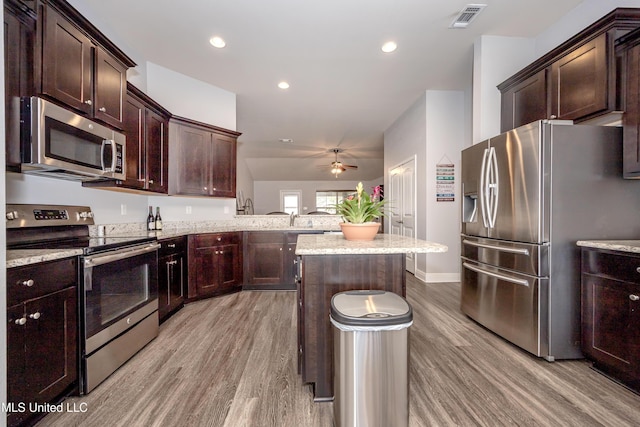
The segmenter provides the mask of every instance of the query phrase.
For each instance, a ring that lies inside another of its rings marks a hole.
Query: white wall
[[[423,280],[430,282],[451,282],[460,280],[460,226],[461,186],[460,181],[461,151],[466,145],[465,133],[468,137],[469,122],[464,114],[465,93],[461,91],[427,91],[426,98],[426,222],[426,240],[442,243],[448,246],[448,252],[444,254],[426,254],[426,267]],[[436,202],[436,163],[454,163],[455,173],[455,202]],[[416,274],[422,279],[422,270]]]
[[[255,214],[264,214],[275,211],[280,211],[280,190],[298,190],[302,192],[302,214],[316,210],[315,201],[315,195],[316,191],[348,190],[355,191],[358,181],[351,181],[340,179],[336,179],[329,181],[258,181],[254,182],[254,206]],[[366,192],[371,193],[371,188],[384,182],[382,177],[376,180],[362,182]]]
[[[418,254],[416,258],[416,269],[415,276],[423,281],[436,282],[459,281],[459,269],[460,185],[459,181],[460,153],[468,140],[470,125],[466,112],[465,101],[469,96],[462,91],[427,91],[385,131],[384,141],[385,153],[385,183],[389,185],[389,169],[416,155],[416,187],[417,198],[416,215],[417,219],[416,234],[417,238],[445,244],[450,250],[444,254]],[[436,202],[436,164],[441,162],[446,163],[452,162],[455,166],[456,197],[454,202]]]
[[[480,36],[474,44],[473,95],[473,143],[476,143],[500,133],[500,111],[501,95],[496,86],[508,78],[513,74],[535,60],[535,39],[492,36]]]
[[[232,130],[236,130],[236,94],[176,72],[151,62],[147,62],[147,94],[153,99],[175,115]]]

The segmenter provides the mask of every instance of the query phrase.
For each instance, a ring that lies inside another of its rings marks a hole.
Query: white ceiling
[[[243,133],[239,140],[254,180],[327,180],[328,170],[320,170],[317,165],[329,165],[334,156],[329,150],[335,146],[345,150],[340,159],[360,167],[357,171],[350,170],[343,175],[347,180],[371,180],[383,175],[383,132],[426,90],[463,90],[471,86],[473,41],[480,35],[535,37],[582,0],[484,0],[488,5],[468,29],[454,30],[447,27],[468,2],[462,0],[263,0],[71,0],[72,4],[88,8],[110,26],[109,30],[149,61],[237,94],[237,130]],[[379,47],[387,40],[395,40],[399,48],[391,54],[384,54]],[[208,42],[214,34],[223,37],[228,45],[223,49],[215,49]],[[292,86],[285,92],[276,86],[283,79]],[[281,138],[293,138],[293,143],[280,143]]]

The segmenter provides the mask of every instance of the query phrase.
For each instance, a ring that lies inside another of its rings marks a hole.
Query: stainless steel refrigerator
[[[492,331],[528,351],[547,360],[580,358],[580,253],[576,240],[640,238],[640,182],[622,179],[622,134],[620,128],[576,125],[566,121],[537,121],[472,146],[462,151],[461,308],[465,314]]]

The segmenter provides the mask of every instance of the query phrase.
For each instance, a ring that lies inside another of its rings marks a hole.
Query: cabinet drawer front
[[[15,304],[75,285],[77,280],[77,258],[68,258],[62,260],[40,263],[23,267],[18,267],[7,270],[7,305],[11,306]]]
[[[158,256],[161,257],[183,252],[185,252],[186,248],[186,241],[185,237],[178,237],[176,238],[172,238],[159,240],[160,245]]]
[[[623,281],[635,283],[640,283],[640,256],[615,252],[601,251],[583,249],[582,254],[582,266],[583,272]]]
[[[235,232],[231,232],[229,233],[221,233],[201,234],[193,237],[193,241],[196,247],[206,247],[217,246],[223,244],[237,243],[240,241],[239,234]]]
[[[276,231],[262,231],[258,232],[248,232],[248,243],[277,243],[281,244],[284,243],[284,232]]]

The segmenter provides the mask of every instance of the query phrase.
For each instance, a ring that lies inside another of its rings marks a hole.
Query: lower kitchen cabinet
[[[39,415],[30,411],[29,403],[52,403],[77,387],[78,369],[77,264],[75,257],[67,259],[14,268],[7,270],[7,399],[13,410],[8,412],[7,425],[12,426],[30,422]]]
[[[161,323],[165,320],[172,314],[183,307],[185,288],[187,281],[187,246],[185,237],[175,237],[177,238],[163,239],[159,240],[160,245],[158,263],[158,283],[159,319]]]
[[[213,233],[190,235],[188,239],[188,299],[194,299],[242,290],[242,232],[228,232],[226,233]]]
[[[245,243],[244,282],[243,289],[250,290],[296,290],[295,280],[296,262],[295,250],[298,236],[303,233],[310,234],[322,233],[320,231],[253,231],[245,233]]]
[[[637,331],[640,327],[640,255],[623,252],[582,248],[582,273],[581,280],[582,350],[585,356],[592,361],[595,368],[640,392],[640,335]]]

